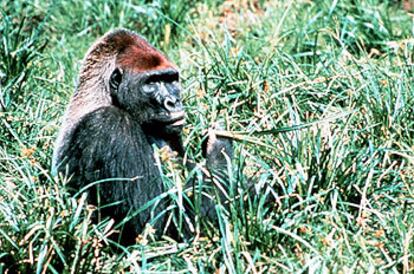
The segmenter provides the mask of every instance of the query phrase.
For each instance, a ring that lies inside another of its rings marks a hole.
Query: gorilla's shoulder
[[[77,131],[87,131],[91,133],[95,133],[108,134],[112,132],[116,134],[124,131],[132,126],[136,126],[136,123],[122,110],[116,107],[112,106],[106,106],[98,109],[84,116],[77,128]]]
[[[113,121],[113,122],[125,120],[127,119],[127,117],[123,111],[117,107],[113,106],[107,106],[96,109],[95,111],[91,112],[83,117],[82,122],[85,123],[90,123],[109,122]]]
[[[133,139],[137,141],[143,138],[137,138],[137,135],[142,134],[142,131],[139,125],[131,119],[127,114],[117,107],[111,106],[107,106],[98,109],[84,116],[78,125],[73,135],[72,141],[80,144],[82,148],[86,145],[96,147],[99,143],[101,146],[105,144],[110,145],[114,145],[117,143],[129,143]]]

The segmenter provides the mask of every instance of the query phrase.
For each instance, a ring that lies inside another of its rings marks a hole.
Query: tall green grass
[[[0,266],[1,272],[42,273],[184,272],[203,273],[275,273],[294,272],[370,273],[377,272],[406,273],[414,272],[414,153],[413,26],[412,19],[397,1],[198,1],[73,1],[12,1],[1,3],[0,44]],[[156,199],[171,199],[172,204],[165,213],[177,227],[186,226],[195,211],[194,238],[178,242],[165,236],[157,239],[150,225],[138,237],[135,245],[124,247],[116,243],[111,235],[121,228],[109,220],[93,221],[94,206],[87,204],[85,195],[71,196],[65,189],[66,178],[53,177],[50,172],[50,158],[62,114],[72,93],[79,65],[85,51],[94,40],[108,30],[120,26],[135,30],[164,51],[180,67],[187,121],[183,135],[187,156],[203,163],[201,147],[205,131],[218,122],[225,130],[217,133],[234,138],[235,158],[228,168],[226,180],[218,182],[229,198],[229,205],[223,205],[219,199],[214,212],[217,222],[206,225],[200,218],[200,189],[207,188],[201,170],[186,170],[172,159],[164,161],[162,174],[169,191]],[[184,202],[192,203],[192,211],[182,211]],[[195,188],[184,188],[190,180]]]

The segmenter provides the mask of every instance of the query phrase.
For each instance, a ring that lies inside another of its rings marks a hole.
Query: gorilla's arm
[[[65,159],[60,169],[68,168],[68,174],[74,174],[69,185],[78,191],[90,184],[97,184],[88,189],[90,203],[104,205],[116,202],[121,202],[121,204],[110,208],[103,211],[104,216],[112,216],[119,220],[125,217],[130,210],[134,211],[139,209],[151,200],[163,193],[163,185],[153,155],[153,151],[139,124],[135,123],[126,113],[115,107],[104,107],[84,117],[74,133],[64,155]],[[151,207],[137,215],[130,223],[135,233],[140,233],[145,223],[151,218],[153,214],[159,212],[164,207],[158,206],[157,212],[151,211]],[[96,183],[96,181],[104,179],[114,179],[106,180]]]

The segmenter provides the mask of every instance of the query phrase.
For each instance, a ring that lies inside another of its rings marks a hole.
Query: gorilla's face
[[[179,75],[177,71],[173,69],[156,70],[139,73],[128,71],[123,72],[119,69],[115,69],[111,76],[109,83],[112,98],[114,105],[124,110],[131,115],[131,117],[140,123],[146,131],[150,131],[150,135],[167,135],[180,133],[184,124],[185,115],[180,97],[181,89],[179,82]]]

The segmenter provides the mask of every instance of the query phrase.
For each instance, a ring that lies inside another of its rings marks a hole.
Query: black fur
[[[75,192],[101,179],[114,178],[114,180],[105,181],[91,186],[89,199],[92,204],[97,204],[104,205],[119,202],[121,203],[101,210],[102,215],[114,217],[118,221],[125,217],[129,211],[136,211],[141,209],[144,205],[164,192],[163,186],[158,169],[156,165],[151,144],[144,133],[140,125],[127,113],[115,107],[104,107],[84,117],[72,135],[72,139],[64,149],[65,158],[60,166],[68,168],[68,173],[73,176],[70,181],[70,186]],[[165,208],[166,202],[160,204],[156,204],[141,212],[131,219],[124,231],[125,235],[134,236],[140,233],[147,222]],[[157,229],[162,228],[162,218],[152,225]],[[99,188],[99,198],[97,194],[95,188]]]

